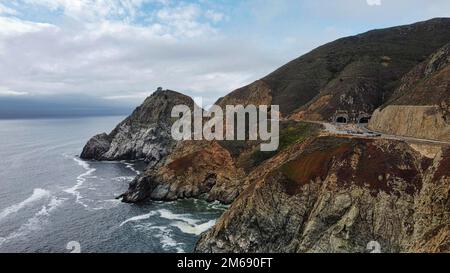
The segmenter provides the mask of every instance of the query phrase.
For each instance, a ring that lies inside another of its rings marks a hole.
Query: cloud
[[[201,22],[200,20],[203,12],[199,6],[195,4],[186,4],[182,2],[174,6],[166,6],[155,13],[161,24],[167,27],[169,31],[177,37],[187,37],[191,38],[206,35],[214,34],[215,30],[207,23]]]
[[[0,37],[11,36],[18,36],[23,35],[27,33],[37,32],[45,30],[54,30],[57,28],[50,24],[30,22],[31,21],[24,21],[19,19],[8,17],[0,17]]]
[[[367,4],[370,6],[381,6],[382,3],[381,0],[366,0]]]
[[[211,20],[212,22],[217,23],[223,20],[224,20],[225,16],[224,14],[213,10],[207,10],[205,13],[205,17]]]
[[[6,87],[0,86],[0,97],[9,96],[21,96],[28,95],[28,93],[27,92],[23,92],[11,90],[10,89]]]
[[[212,101],[271,72],[279,66],[324,43],[340,37],[379,27],[396,25],[448,14],[450,1],[444,0],[427,1],[413,0],[383,1],[383,9],[372,8],[367,2],[359,0],[327,1],[270,0],[226,1],[198,0],[181,1],[169,0],[14,0],[0,0],[0,83],[4,94],[17,90],[24,91],[31,95],[60,95],[83,94],[118,102],[131,101],[136,104],[160,86],[186,93],[192,96],[202,96]],[[371,0],[373,6],[381,1]]]
[[[160,86],[194,95],[207,97],[214,99],[267,73],[279,64],[276,57],[266,54],[250,41],[243,46],[237,40],[224,37],[213,25],[224,18],[219,12],[215,12],[213,7],[203,8],[198,4],[179,2],[153,1],[110,1],[107,6],[104,1],[84,0],[80,1],[46,0],[42,1],[26,0],[26,6],[35,6],[40,8],[40,12],[63,13],[62,17],[53,24],[36,22],[23,17],[0,17],[0,76],[0,84],[14,90],[25,90],[32,94],[93,94],[99,97],[117,100],[133,100],[137,103]],[[142,16],[142,5],[148,3],[155,5],[143,20],[133,22]],[[89,9],[92,16],[82,12],[90,2],[99,2]]]
[[[0,16],[1,14],[10,15],[15,15],[19,13],[14,9],[4,5],[0,3]]]
[[[139,8],[144,4],[148,2],[156,2],[151,0],[111,0],[107,1],[93,0],[75,0],[77,1],[69,0],[23,0],[22,2],[27,5],[38,7],[44,7],[52,11],[62,11],[65,16],[75,19],[82,20],[89,20],[91,21],[102,20],[106,18],[111,18],[115,16],[120,17],[126,17],[131,18],[139,12]]]

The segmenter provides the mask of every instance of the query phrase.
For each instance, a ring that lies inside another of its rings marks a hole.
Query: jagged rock
[[[164,165],[159,168],[150,168],[131,183],[127,192],[122,195],[124,202],[139,202],[147,199],[169,201],[187,198],[197,198],[202,197],[210,201],[218,201],[228,204],[232,202],[239,194],[240,182],[245,175],[242,169],[237,168],[229,152],[216,142],[191,142],[180,143],[179,147],[168,157]]]
[[[144,101],[132,114],[117,126],[109,135],[105,134],[98,135],[89,140],[82,152],[81,158],[85,159],[106,160],[134,160],[138,159],[148,161],[152,167],[162,160],[172,149],[176,143],[171,136],[171,127],[173,123],[171,116],[171,112],[173,107],[180,104],[187,105],[192,109],[194,104],[193,100],[187,96],[181,94],[174,91],[164,90],[158,90]]]
[[[111,140],[108,134],[104,133],[102,133],[91,138],[88,142],[83,149],[81,156],[82,158],[99,160],[103,159],[103,155],[110,149],[111,144]]]
[[[272,164],[262,166],[265,170],[259,169],[257,176],[251,175],[253,181],[218,221],[214,228],[202,235],[196,247],[196,252],[367,252],[368,242],[375,241],[381,244],[381,252],[437,252],[450,251],[450,198],[449,193],[450,185],[449,150],[448,148],[435,159],[426,158],[403,142],[388,140],[364,140],[329,137],[319,137],[305,141],[273,159]]]

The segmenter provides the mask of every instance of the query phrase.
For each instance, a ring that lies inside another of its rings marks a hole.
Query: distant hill
[[[238,103],[249,104],[278,104],[284,117],[291,115],[299,118],[315,120],[329,120],[337,110],[372,112],[390,98],[393,92],[400,85],[400,79],[416,65],[423,61],[432,53],[450,41],[450,18],[438,18],[409,25],[371,31],[358,35],[340,39],[320,47],[283,66],[267,76],[249,85],[234,91],[217,102],[221,105]]]

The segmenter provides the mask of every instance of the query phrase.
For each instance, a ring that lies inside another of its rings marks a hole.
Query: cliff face
[[[193,107],[194,103],[192,99],[175,91],[158,91],[146,99],[142,105],[137,108],[131,115],[122,122],[109,134],[104,133],[96,136],[89,140],[82,152],[81,158],[85,159],[106,160],[131,160],[140,159],[148,161],[152,165],[156,164],[172,150],[176,143],[171,136],[171,128],[173,121],[171,117],[171,113],[173,106],[181,104]]]
[[[450,43],[433,54],[424,62],[417,66],[403,78],[400,86],[395,92],[391,99],[382,107],[374,112],[373,116],[369,124],[370,129],[395,135],[408,136],[445,141],[450,141]]]
[[[337,109],[341,110],[371,113],[388,100],[399,84],[400,79],[416,65],[423,61],[431,54],[449,42],[450,32],[450,18],[441,18],[405,26],[376,30],[354,36],[343,38],[320,47],[288,63],[267,76],[249,85],[234,91],[218,101],[219,105],[227,102],[258,105],[259,103],[280,105],[280,111],[284,117],[294,115],[298,118],[309,120],[330,120]]]
[[[255,172],[256,177],[251,175],[253,181],[220,219],[213,229],[202,235],[196,247],[197,252],[365,252],[369,241],[379,241],[383,252],[415,251],[434,252],[450,251],[450,199],[449,192],[450,186],[449,149],[439,153],[434,159],[424,157],[404,143],[395,141],[344,139],[332,137],[321,137],[306,140],[274,159],[276,163],[270,165],[270,170]]]
[[[148,199],[170,201],[186,198],[198,198],[202,196],[208,200],[213,201],[217,200],[223,203],[229,204],[237,197],[244,174],[242,169],[237,168],[229,152],[225,149],[215,142],[204,142],[200,143],[190,142],[185,142],[180,144],[168,158],[163,166],[159,168],[149,168],[132,182],[128,191],[122,196],[124,202],[138,202]]]
[[[245,179],[255,168],[259,168],[261,164],[277,154],[276,152],[259,152],[259,142],[239,141],[222,141],[218,142],[198,141],[185,141],[179,143],[161,165],[156,168],[150,167],[132,182],[127,192],[122,195],[123,201],[128,202],[139,202],[147,199],[169,201],[186,198],[203,198],[209,201],[219,201],[226,204],[231,204],[242,191],[247,187],[249,182]],[[281,123],[280,142],[280,149],[282,150],[297,142],[302,140],[308,136],[316,134],[319,126],[299,122],[287,121]]]
[[[445,117],[446,113],[439,106],[420,106],[390,105],[382,110],[376,110],[373,115],[369,125],[369,129],[394,135],[406,136],[425,139],[444,141],[450,142],[450,123]]]

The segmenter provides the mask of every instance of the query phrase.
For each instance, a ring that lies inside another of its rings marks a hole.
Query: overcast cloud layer
[[[436,17],[450,17],[450,0],[317,0],[311,1],[289,0],[198,0],[194,1],[150,0],[0,0],[0,96],[7,97],[50,95],[55,94],[72,96],[76,94],[133,104],[137,104],[159,86],[175,90],[194,96],[203,96],[210,103],[234,89],[249,83],[271,72],[279,66],[319,45],[332,40],[372,29],[415,22]]]

